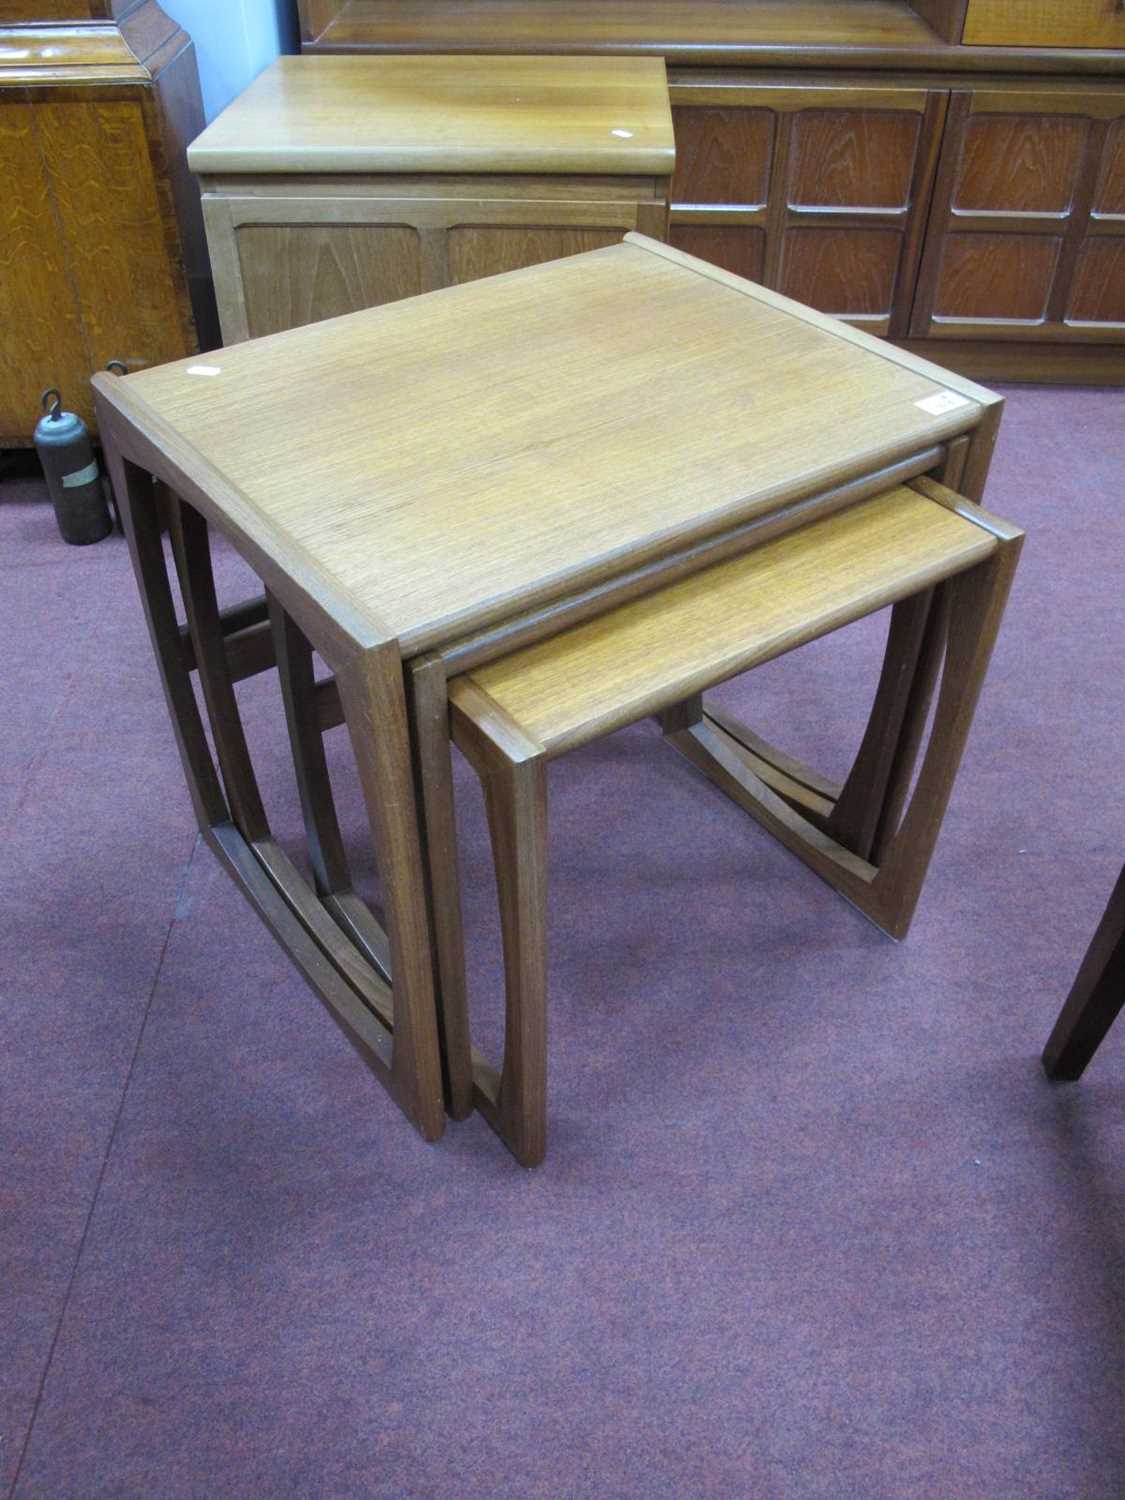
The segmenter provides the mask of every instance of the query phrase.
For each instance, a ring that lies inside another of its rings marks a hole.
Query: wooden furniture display
[[[462,961],[451,806],[440,775],[449,755],[447,681],[810,522],[927,474],[978,500],[1003,407],[999,398],[966,380],[653,240],[632,234],[621,244],[228,347],[204,359],[94,381],[104,439],[198,818],[206,838],[361,1052],[425,1135],[442,1128],[435,979],[441,991],[447,1059],[468,1043],[447,1029],[465,1010],[452,990]],[[949,624],[928,591],[895,607],[871,724],[834,813],[834,837],[861,860],[897,825]],[[258,795],[232,683],[276,665],[285,699],[314,875],[306,882],[279,853]],[[387,900],[386,935],[354,897],[338,835],[320,733],[345,720],[356,751]],[[269,596],[218,613],[208,572],[204,523],[221,528],[263,580]],[[157,538],[152,476],[180,497],[174,535],[188,619],[177,622]],[[755,739],[763,776],[782,797],[802,771]],[[455,1071],[445,1078],[448,1108],[458,1118],[472,1110],[472,1093]],[[218,759],[216,771],[192,693],[191,673],[199,672]],[[310,643],[334,676],[313,680]]]
[[[1125,872],[1123,868],[1064,1005],[1043,1053],[1043,1065],[1048,1076],[1062,1081],[1078,1080],[1125,1003]]]
[[[67,406],[92,423],[91,373],[117,358],[131,370],[181,357],[215,337],[214,312],[197,189],[185,165],[184,144],[203,124],[194,52],[190,39],[150,0],[114,7],[55,0],[34,8],[47,19],[16,25],[23,8],[6,2],[0,12],[0,154],[5,168],[0,216],[0,445],[29,445],[45,387],[62,389]]]
[[[1116,0],[873,0],[692,0],[467,0],[302,0],[303,46],[307,52],[577,52],[663,56],[668,64],[679,162],[672,192],[670,240],[685,250],[847,319],[964,373],[991,378],[1112,382],[1125,381],[1125,274],[1119,206],[1125,161],[1120,122],[1125,113],[1125,14]]]
[[[932,481],[921,479],[888,491],[451,681],[451,736],[481,777],[491,830],[506,961],[506,1018],[503,1068],[499,1073],[464,1047],[449,1066],[471,1077],[478,1106],[522,1163],[535,1166],[546,1152],[547,764],[561,754],[650,714],[663,715],[671,743],[888,932],[901,937],[909,924],[934,847],[1020,549],[1022,534]],[[951,627],[933,731],[913,796],[900,824],[864,856],[837,841],[848,816],[841,792],[790,775],[783,782],[724,715],[706,712],[700,692],[889,604],[927,595],[940,584],[935,610],[948,613]],[[464,1036],[468,1024],[459,1016],[445,1034]]]
[[[280,58],[189,149],[188,160],[202,180],[204,214],[226,344],[613,243],[633,229],[664,237],[674,149],[664,67],[656,60],[426,57]]]

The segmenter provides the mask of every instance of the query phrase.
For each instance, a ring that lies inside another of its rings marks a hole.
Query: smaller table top
[[[674,141],[664,62],[660,58],[469,56],[323,56],[279,57],[188,147],[188,164],[199,173],[521,173],[623,175],[670,175],[675,163]]]
[[[123,377],[96,375],[98,397],[151,439],[231,522],[290,578],[299,575],[411,655],[602,580],[914,454],[975,426],[996,397],[968,381],[654,241],[631,236],[622,244],[302,327]]]
[[[898,487],[614,609],[605,614],[476,669],[451,683],[450,699],[473,719],[479,699],[462,685],[469,684],[550,755],[559,754],[699,692],[891,603],[926,589],[987,557],[999,545],[993,532],[908,486]]]

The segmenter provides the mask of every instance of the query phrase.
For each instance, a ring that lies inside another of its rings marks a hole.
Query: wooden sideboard
[[[304,50],[312,52],[536,52],[662,55],[667,59],[677,146],[670,235],[672,243],[975,377],[1125,382],[1125,13],[1116,0],[809,0],[416,0],[300,0]]]
[[[60,387],[66,406],[93,422],[90,375],[115,358],[131,369],[178,358],[215,339],[216,324],[197,188],[186,167],[185,145],[203,124],[192,41],[153,1],[33,0],[40,19],[17,25],[27,0],[0,0],[0,157],[5,172],[0,217],[0,447],[29,444],[44,387]]]

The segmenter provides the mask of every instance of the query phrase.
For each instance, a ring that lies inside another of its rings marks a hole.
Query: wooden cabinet
[[[704,75],[676,81],[671,89],[678,161],[672,187],[670,239],[678,247],[876,333],[906,334],[946,96],[945,91],[905,86],[858,86],[816,87],[716,81]]]
[[[1125,90],[1077,91],[1058,88],[1035,91],[994,89],[953,91],[912,324],[913,335],[941,339],[1125,342]]]
[[[48,386],[61,388],[66,405],[93,423],[90,375],[115,358],[131,369],[183,356],[197,348],[197,327],[213,333],[209,282],[197,195],[183,161],[183,138],[202,122],[193,47],[188,37],[150,0],[120,20],[0,27],[0,160],[5,168],[0,214],[0,445],[28,444],[40,410],[39,394]]]
[[[663,239],[667,221],[667,182],[674,155],[664,64],[657,59],[326,57],[280,59],[190,147],[189,160],[202,179],[204,214],[226,344],[614,243],[632,229]]]

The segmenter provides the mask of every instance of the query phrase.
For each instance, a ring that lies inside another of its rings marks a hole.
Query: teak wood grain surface
[[[670,64],[924,71],[937,68],[960,72],[1121,73],[1117,0],[973,0],[981,13],[991,10],[991,33],[961,34],[968,0],[709,0],[390,0],[300,0],[303,49],[320,52],[472,52],[663,54]]]
[[[969,0],[963,34],[964,42],[971,45],[1007,45],[1106,48],[1125,48],[1125,16],[1119,0],[1042,0]]]
[[[451,683],[450,700],[455,712],[466,683],[489,700],[551,757],[768,660],[895,600],[919,592],[989,556],[996,538],[908,487],[899,486],[817,525],[818,546],[809,547],[810,532],[802,528],[554,637],[478,669]]]
[[[585,50],[644,45],[674,54],[707,46],[732,50],[745,46],[839,45],[845,38],[856,48],[938,47],[940,40],[908,4],[895,0],[837,0],[828,6],[820,0],[679,0],[615,0],[557,0],[531,5],[522,0],[481,0],[467,5],[460,0],[348,0],[319,8],[337,12],[319,41],[338,48],[367,44],[416,52],[434,35],[448,39],[451,49],[478,50],[498,43],[540,51]]]
[[[998,398],[971,384],[657,243],[634,236],[621,245],[302,328],[98,386],[157,446],[173,434],[180,463],[206,488],[218,482],[250,522],[262,548],[283,566],[293,557],[336,598],[411,655],[865,473],[989,422]]]
[[[267,172],[517,173],[670,174],[675,152],[662,60],[654,58],[424,56],[279,58],[188,148],[189,165],[198,173]]]

